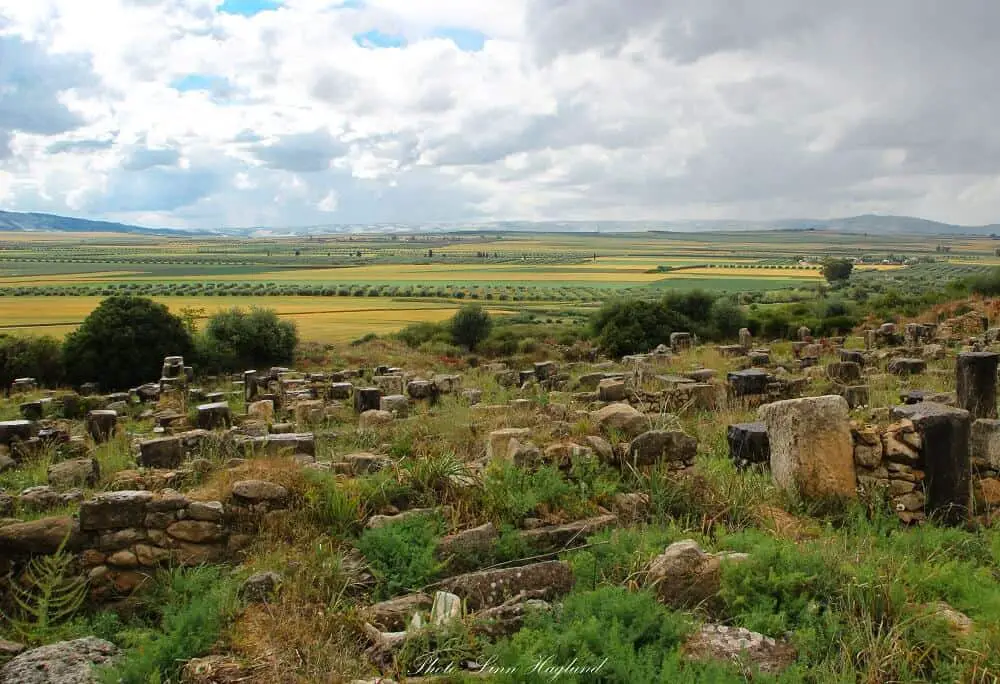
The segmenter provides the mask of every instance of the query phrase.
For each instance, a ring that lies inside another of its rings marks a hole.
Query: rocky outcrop
[[[684,645],[683,652],[686,659],[700,661],[713,661],[736,664],[744,671],[756,669],[763,673],[770,674],[780,673],[794,662],[797,656],[795,648],[783,640],[777,640],[743,628],[712,624],[706,624],[701,626]]]
[[[575,580],[569,565],[560,561],[547,561],[524,566],[481,571],[449,578],[440,583],[441,588],[462,598],[471,611],[500,605],[509,598],[525,591],[540,591],[546,599],[570,592]]]
[[[0,669],[0,684],[91,684],[99,680],[93,667],[109,664],[119,653],[118,647],[111,643],[94,637],[88,637],[69,641],[58,642],[26,651],[13,659]]]

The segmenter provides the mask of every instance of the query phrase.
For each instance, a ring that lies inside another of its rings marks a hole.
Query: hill
[[[402,224],[330,224],[306,226],[231,228],[204,230],[141,226],[39,213],[0,212],[0,231],[47,232],[103,232],[144,235],[215,235],[235,237],[271,237],[349,233],[367,233],[514,232],[599,234],[603,233],[676,232],[681,233],[704,232],[744,232],[821,230],[838,232],[913,235],[988,235],[1000,232],[1000,224],[969,226],[945,223],[914,217],[870,214],[852,217],[829,219],[783,219],[771,221],[723,220],[639,221],[503,221],[460,223]]]

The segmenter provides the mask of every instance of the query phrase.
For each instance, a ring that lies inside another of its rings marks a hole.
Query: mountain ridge
[[[14,212],[0,210],[0,231],[26,232],[61,232],[68,233],[99,232],[159,236],[281,237],[287,236],[354,233],[511,232],[602,233],[635,232],[665,232],[680,233],[701,232],[830,231],[846,233],[860,233],[873,232],[906,235],[987,235],[1000,233],[1000,224],[969,226],[945,223],[917,217],[872,214],[830,219],[780,219],[768,221],[752,221],[733,219],[663,221],[504,221],[404,224],[400,223],[348,224],[328,224],[294,227],[268,227],[197,229],[141,226],[110,221],[86,219],[36,212]]]

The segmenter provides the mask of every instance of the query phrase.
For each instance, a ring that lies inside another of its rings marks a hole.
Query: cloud
[[[307,133],[298,133],[281,136],[271,142],[258,145],[254,148],[254,153],[258,159],[270,168],[298,173],[310,173],[322,171],[328,168],[333,159],[344,153],[348,149],[325,129],[318,129]]]
[[[142,171],[156,167],[172,167],[177,165],[181,157],[180,152],[172,148],[151,148],[143,146],[135,147],[122,163],[121,168],[127,171]]]
[[[171,212],[194,204],[213,193],[220,186],[220,180],[216,174],[206,169],[180,169],[158,167],[137,173],[118,171],[111,174],[103,193],[90,197],[84,204],[85,209],[102,214],[119,214],[133,212]]]
[[[39,43],[26,40],[18,35],[0,35],[0,130],[8,136],[13,132],[53,135],[76,129],[84,124],[84,118],[60,100],[60,94],[69,89],[90,84],[92,78],[89,64],[85,57],[53,54],[49,52]]]
[[[1000,104],[995,72],[1000,46],[990,33],[1000,20],[1000,5],[989,0],[891,0],[804,4],[796,0],[476,0],[366,0],[362,1],[278,0],[0,0],[0,157],[10,181],[5,202],[40,210],[76,209],[101,217],[194,226],[532,219],[629,219],[822,217],[881,211],[968,223],[991,223],[1000,211],[1000,130],[993,123]]]
[[[69,153],[79,153],[84,154],[112,149],[116,141],[112,138],[107,139],[83,139],[77,140],[73,139],[61,140],[49,144],[46,148],[46,152],[51,155]]]

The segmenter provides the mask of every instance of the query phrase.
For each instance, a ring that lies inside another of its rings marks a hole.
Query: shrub
[[[192,341],[180,318],[171,314],[166,306],[146,298],[130,296],[113,296],[103,301],[66,340],[63,350],[67,379],[76,385],[95,380],[104,389],[126,389],[157,377],[164,356],[188,354],[192,348]]]
[[[568,509],[575,514],[587,512],[585,503],[574,497],[573,487],[562,475],[556,467],[546,465],[533,472],[520,468],[509,462],[494,462],[488,469],[483,482],[482,501],[484,514],[501,523],[518,524],[526,517],[535,516],[542,507],[549,510]]]
[[[357,546],[368,562],[370,568],[378,583],[375,594],[379,600],[387,599],[404,592],[419,589],[433,581],[443,566],[435,557],[436,542],[445,529],[444,521],[438,516],[416,516],[379,528],[366,530],[359,539]]]
[[[536,614],[527,619],[525,628],[511,638],[497,645],[493,652],[500,682],[549,682],[555,680],[554,673],[544,669],[572,664],[581,668],[595,668],[589,671],[566,672],[557,678],[561,682],[661,682],[694,681],[683,676],[679,647],[691,628],[688,618],[665,608],[648,592],[631,593],[625,587],[603,587],[597,590],[570,595],[561,609],[553,613]],[[698,674],[706,675],[709,667],[717,674],[716,680],[709,677],[697,681],[722,681],[723,667],[703,666]]]
[[[480,305],[468,305],[461,308],[451,320],[451,332],[454,343],[465,347],[472,351],[480,343],[488,337],[492,328],[492,321],[488,313]]]
[[[420,322],[407,326],[394,335],[408,346],[415,349],[428,342],[435,341],[446,343],[450,341],[450,333],[442,324],[430,322]]]
[[[27,337],[0,335],[0,388],[8,388],[18,377],[34,377],[41,385],[50,387],[59,385],[64,379],[64,369],[62,359],[62,350],[58,341],[50,337]]]
[[[670,310],[663,301],[648,302],[641,300],[614,300],[605,304],[595,315],[591,323],[592,332],[600,348],[612,356],[620,357],[629,354],[649,351],[669,338],[670,333],[686,328],[687,321],[679,312]]]
[[[128,648],[124,657],[108,670],[98,670],[100,680],[109,684],[147,684],[160,681],[178,681],[180,670],[184,662],[207,652],[217,640],[223,627],[235,608],[235,585],[224,570],[217,567],[204,566],[191,569],[178,569],[160,574],[145,603],[160,616],[155,629],[133,629],[119,636]]]
[[[213,315],[209,320],[204,333],[198,340],[199,363],[207,370],[212,372],[233,371],[289,364],[293,362],[298,341],[297,327],[293,322],[280,320],[276,311],[256,308],[246,311],[236,307]]]

